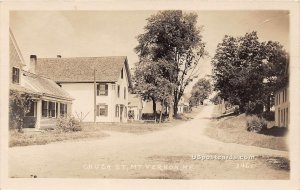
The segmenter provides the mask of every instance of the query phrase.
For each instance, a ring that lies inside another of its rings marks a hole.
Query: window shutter
[[[96,115],[99,116],[100,114],[100,107],[101,106],[97,105]]]
[[[100,85],[101,84],[97,83],[97,95],[98,97],[100,95],[99,91],[100,93]]]
[[[105,84],[105,96],[108,96],[108,84]]]

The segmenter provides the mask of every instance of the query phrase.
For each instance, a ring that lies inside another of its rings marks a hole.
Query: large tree
[[[197,26],[197,15],[193,13],[184,13],[181,11],[161,11],[156,14],[151,16],[147,20],[148,22],[144,28],[145,32],[137,37],[139,43],[135,50],[140,59],[140,66],[142,67],[144,60],[149,60],[156,63],[166,63],[167,65],[159,66],[164,78],[168,80],[173,86],[171,94],[172,94],[172,104],[174,115],[177,115],[178,103],[184,92],[186,87],[191,81],[195,75],[197,75],[199,71],[197,67],[199,60],[205,56],[206,52],[204,49],[205,45],[202,40],[201,32],[201,28]]]
[[[211,93],[212,92],[212,88],[209,80],[204,78],[202,78],[198,80],[194,85],[191,92],[190,103],[191,101],[192,106],[196,106],[199,105],[199,102],[203,102],[204,100],[208,98],[208,97]]]
[[[239,105],[241,112],[244,112],[246,107],[253,106],[257,112],[262,112],[262,105],[270,105],[270,99],[265,97],[270,97],[282,82],[282,75],[287,63],[287,55],[282,46],[277,42],[266,42],[260,43],[256,32],[252,32],[240,37],[225,36],[223,40],[217,47],[216,53],[212,60],[214,71],[213,76],[215,84],[214,83],[215,90],[219,91],[220,96],[233,104]]]
[[[136,63],[134,72],[133,81],[134,85],[133,92],[141,95],[143,99],[144,100],[148,101],[152,101],[153,105],[153,113],[156,117],[156,104],[158,101],[166,103],[168,103],[168,97],[167,95],[171,93],[171,88],[173,87],[172,83],[168,80],[164,78],[163,73],[161,68],[165,65],[165,66],[169,66],[161,60],[157,62],[152,61],[148,60],[141,60],[140,62]]]

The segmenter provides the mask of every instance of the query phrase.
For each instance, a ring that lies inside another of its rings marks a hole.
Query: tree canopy
[[[168,80],[172,87],[171,92],[173,109],[175,116],[177,113],[177,106],[180,99],[183,94],[186,87],[198,73],[197,67],[199,60],[207,54],[205,50],[205,44],[202,40],[201,31],[201,27],[197,27],[197,14],[191,13],[184,13],[181,11],[161,11],[156,14],[151,16],[147,20],[148,22],[144,28],[145,32],[137,37],[138,43],[139,43],[135,50],[138,55],[140,60],[136,70],[142,70],[138,67],[144,68],[145,63],[153,63],[147,66],[149,67],[153,67],[161,73],[162,78]],[[156,78],[156,73],[152,76],[152,77]],[[151,84],[155,85],[151,79]],[[136,78],[140,78],[137,75]]]
[[[259,42],[258,37],[256,32],[252,32],[240,37],[234,37],[226,35],[221,43],[218,44],[215,56],[213,57],[212,62],[214,69],[213,77],[215,90],[219,91],[219,95],[233,104],[239,105],[242,112],[251,104],[255,107],[265,105],[270,108],[270,96],[272,96],[276,90],[286,83],[286,77],[283,76],[288,63],[287,54],[281,45],[277,42],[267,41],[269,42]]]
[[[202,78],[198,80],[194,85],[191,92],[191,96],[189,100],[192,106],[196,106],[199,105],[200,101],[202,103],[204,100],[208,98],[212,91],[212,87],[209,80],[204,78]]]

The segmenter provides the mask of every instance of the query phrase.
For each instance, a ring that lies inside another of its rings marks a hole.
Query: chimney
[[[35,74],[35,72],[37,61],[37,56],[35,55],[30,55],[30,58],[29,71],[30,72]]]
[[[57,58],[62,58],[62,56],[61,55],[57,55]]]

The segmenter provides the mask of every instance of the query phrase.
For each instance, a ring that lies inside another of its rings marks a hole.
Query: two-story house
[[[38,74],[45,76],[53,80],[72,96],[74,99],[72,110],[73,115],[82,121],[87,122],[127,122],[128,90],[131,86],[131,81],[127,57],[123,56],[99,57],[71,57],[65,58],[61,56],[57,56],[56,58],[39,58],[33,56],[32,62]]]
[[[289,109],[290,104],[289,99],[289,83],[287,83],[284,87],[276,91],[274,95],[275,103],[274,102],[275,112],[275,126],[282,127],[288,127],[289,125],[290,118]],[[289,64],[287,64],[285,70],[285,74],[288,78],[289,74]]]
[[[34,69],[30,66],[26,70],[26,64],[21,53],[14,36],[10,29],[9,38],[9,54],[10,76],[10,91],[16,91],[21,94],[25,93],[30,94],[32,98],[29,111],[24,117],[24,122],[23,127],[26,128],[37,128],[35,129],[51,128],[55,127],[56,123],[56,119],[61,116],[65,116],[71,113],[72,97],[64,90],[53,81],[48,78],[36,74]],[[11,126],[15,121],[10,121]],[[17,108],[13,107],[9,108],[13,110]]]

